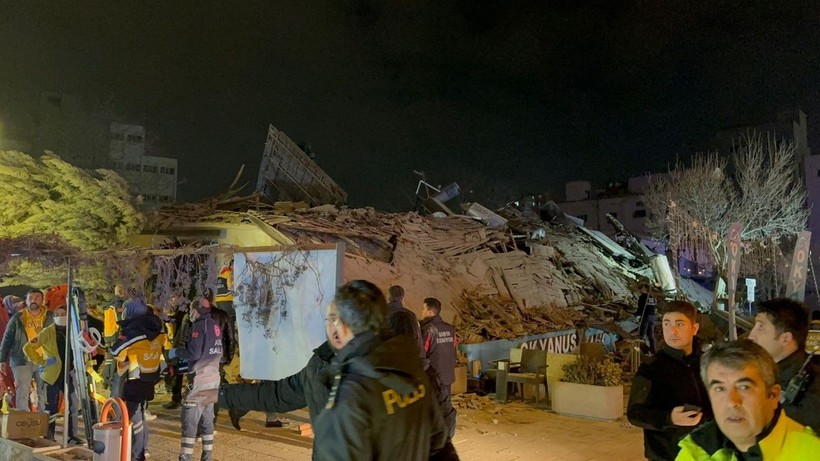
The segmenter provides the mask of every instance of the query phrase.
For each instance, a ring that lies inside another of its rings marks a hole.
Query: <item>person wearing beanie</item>
[[[211,302],[206,296],[191,302],[190,315],[192,326],[191,337],[186,346],[172,349],[168,357],[173,358],[178,357],[187,361],[190,369],[188,391],[182,402],[181,423],[181,442],[180,461],[192,461],[197,432],[201,437],[203,446],[201,460],[208,461],[213,460],[214,428],[214,405],[218,399],[218,391],[220,384],[219,367],[223,352],[222,331],[220,327],[211,317]]]
[[[148,442],[148,430],[145,420],[146,402],[154,399],[154,386],[160,379],[160,365],[163,348],[166,338],[161,320],[150,311],[145,301],[140,298],[133,298],[126,301],[123,305],[122,320],[119,321],[120,333],[112,345],[112,353],[117,363],[117,373],[125,380],[121,396],[126,404],[132,425],[131,459],[137,461],[145,461]]]

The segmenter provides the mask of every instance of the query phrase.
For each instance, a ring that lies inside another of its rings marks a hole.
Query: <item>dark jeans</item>
[[[166,385],[170,386],[171,390],[171,401],[179,404],[182,400],[182,392],[183,376],[180,374],[175,374],[172,376],[169,374],[166,378]]]
[[[220,385],[228,384],[226,377],[225,368],[226,364],[220,364],[219,368],[220,380]],[[219,407],[218,402],[214,404],[213,412],[214,414],[213,420],[215,425],[219,411]]]
[[[654,332],[657,315],[655,314],[643,316],[639,328],[640,337],[648,342],[650,352],[654,354],[657,350],[657,345]]]
[[[46,389],[47,395],[47,401],[45,408],[49,415],[49,432],[52,437],[47,437],[53,439],[53,425],[56,421],[59,410],[59,395],[64,389],[64,377],[60,376],[54,384],[48,385]],[[68,406],[69,406],[69,414],[64,418],[67,423],[67,434],[69,438],[75,438],[78,425],[78,400],[76,384],[73,375],[73,370],[70,374]]]

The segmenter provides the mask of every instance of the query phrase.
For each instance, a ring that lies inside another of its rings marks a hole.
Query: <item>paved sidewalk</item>
[[[286,461],[310,461],[313,439],[296,434],[291,427],[308,421],[308,412],[303,410],[284,415],[291,422],[290,427],[268,429],[264,427],[265,413],[253,412],[242,419],[242,432],[236,431],[231,425],[226,411],[220,412],[216,428],[214,455],[215,461],[259,461],[263,460]],[[151,461],[170,461],[178,459],[180,447],[180,410],[165,410],[159,405],[151,404],[150,411],[157,415],[157,419],[149,422],[149,451]],[[201,443],[197,442],[193,459],[198,460],[201,452]]]
[[[643,459],[642,432],[624,421],[602,422],[566,417],[535,408],[531,404],[516,402],[489,406],[482,410],[460,410],[457,433],[454,443],[462,460],[469,461],[555,460],[576,461],[630,461]],[[218,420],[214,457],[217,461],[256,461],[267,460],[310,461],[312,438],[297,435],[290,427],[271,429],[264,428],[264,413],[252,412],[242,420],[243,432],[237,432],[230,425],[226,412],[222,412]],[[158,404],[152,404],[150,408],[159,417],[149,423],[151,461],[171,461],[177,459],[179,451],[179,410],[165,410]],[[303,410],[284,415],[295,426],[307,420],[307,412]],[[199,458],[199,443],[194,458]]]

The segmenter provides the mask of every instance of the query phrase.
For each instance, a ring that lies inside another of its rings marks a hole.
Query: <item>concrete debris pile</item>
[[[454,320],[464,343],[522,336],[616,320],[623,316],[622,307],[635,305],[634,288],[636,277],[648,274],[617,262],[595,246],[595,242],[585,234],[559,226],[543,225],[548,231],[538,239],[530,239],[522,250],[509,231],[488,228],[473,220],[455,216],[442,218],[422,216],[415,213],[391,214],[366,209],[321,211],[302,210],[282,216],[259,216],[264,220],[299,243],[343,241],[347,243],[348,260],[345,265],[345,278],[368,278],[385,287],[395,284],[403,285],[408,293],[407,306],[417,311],[424,297],[432,296],[440,299],[445,307],[445,318]]]
[[[429,264],[435,265],[442,257],[454,257],[482,249],[501,251],[505,245],[512,245],[510,236],[501,231],[489,229],[477,222],[458,217],[436,218],[421,216],[416,213],[405,213],[395,214],[378,212],[371,208],[338,210],[323,207],[319,210],[314,209],[296,210],[290,213],[280,213],[268,210],[251,213],[299,243],[322,243],[341,241],[348,245],[347,251],[355,255],[392,263],[400,247],[409,247]]]
[[[486,407],[495,406],[499,403],[492,398],[487,396],[480,396],[474,393],[463,393],[459,394],[453,394],[451,398],[452,404],[456,409],[464,409],[481,410]]]
[[[405,306],[420,313],[424,297],[436,297],[442,302],[444,319],[455,322],[464,342],[509,338],[619,320],[623,315],[623,306],[634,306],[636,280],[653,275],[648,267],[634,267],[616,258],[593,237],[571,226],[513,216],[505,228],[491,228],[474,219],[462,216],[435,217],[409,213],[383,213],[370,208],[358,209],[338,208],[329,204],[308,209],[302,203],[266,205],[253,195],[244,204],[233,197],[225,203],[211,201],[187,210],[176,207],[157,214],[161,218],[200,222],[209,215],[219,219],[242,219],[276,231],[297,244],[334,243],[345,242],[344,279],[369,279],[385,289],[398,283],[406,290]]]
[[[567,307],[552,307],[548,305],[522,308],[515,301],[494,296],[482,295],[475,291],[464,291],[460,301],[454,304],[456,315],[453,323],[459,333],[461,343],[469,344],[494,339],[510,339],[526,335],[571,328],[575,328],[578,323],[585,319],[585,315],[578,310]]]

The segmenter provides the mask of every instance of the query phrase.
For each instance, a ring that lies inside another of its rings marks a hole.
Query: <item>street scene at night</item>
[[[816,1],[647,3],[632,0],[576,2],[388,1],[87,4],[11,1],[0,9],[0,460],[179,461],[285,460],[344,461],[560,460],[575,461],[820,460],[820,256],[820,5]]]

